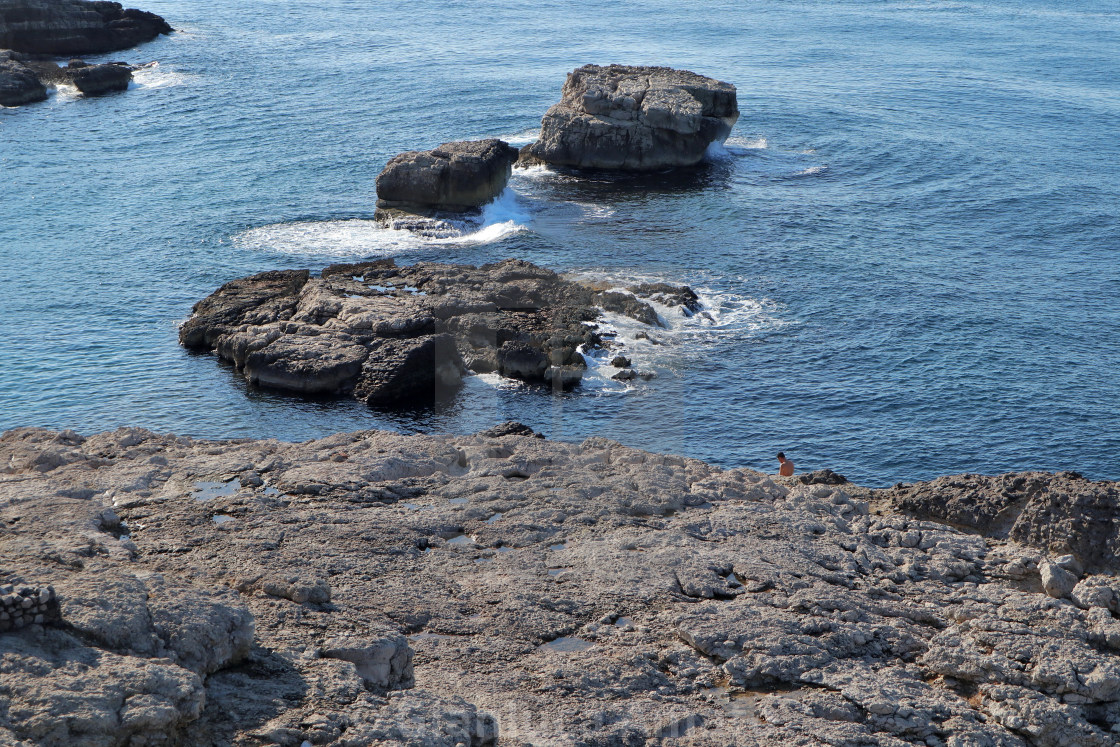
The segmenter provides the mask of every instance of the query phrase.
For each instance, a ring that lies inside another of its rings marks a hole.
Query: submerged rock
[[[462,211],[478,207],[496,198],[506,186],[518,154],[512,146],[498,139],[445,143],[431,150],[406,152],[391,159],[377,178],[378,208],[402,208],[408,212],[429,210]]]
[[[90,436],[24,428],[0,435],[0,559],[22,586],[57,589],[62,624],[31,624],[0,634],[5,709],[0,709],[0,742],[71,747],[136,744],[425,745],[560,744],[821,745],[1113,745],[1120,730],[1120,581],[1090,574],[1068,588],[1079,567],[1072,556],[1041,560],[1038,550],[910,516],[871,513],[867,500],[881,495],[854,485],[782,483],[751,470],[723,470],[696,460],[648,453],[599,437],[574,445],[535,438],[525,426],[507,423],[480,435],[436,436],[364,431],[300,443],[257,440],[213,442],[127,429]],[[970,495],[976,476],[944,478],[939,495],[947,502]],[[1032,473],[1005,477],[1007,485],[1057,483],[1070,478]],[[199,482],[223,481],[231,490],[203,502],[194,497]],[[217,526],[215,512],[237,518]],[[1087,483],[1100,493],[1116,483]]]
[[[585,65],[569,74],[563,87],[561,101],[550,108],[543,117],[540,138],[521,150],[520,162],[525,165],[540,163],[573,168],[627,171],[652,171],[699,164],[712,142],[723,143],[739,116],[735,86],[687,71],[661,67]]]
[[[267,272],[228,283],[195,306],[191,317],[180,329],[180,342],[190,348],[211,349],[234,365],[252,383],[307,394],[347,394],[375,406],[433,398],[457,386],[463,372],[489,373],[566,388],[579,383],[587,366],[580,351],[593,349],[601,342],[591,326],[605,308],[652,325],[661,324],[649,304],[628,293],[595,290],[525,261],[509,260],[480,267],[426,263],[400,268],[390,259],[375,262],[329,266],[315,279],[306,271]]]
[[[0,5],[0,47],[25,53],[67,56],[104,53],[129,48],[171,32],[172,28],[159,15],[134,9],[126,9],[119,3],[100,0],[4,0]]]

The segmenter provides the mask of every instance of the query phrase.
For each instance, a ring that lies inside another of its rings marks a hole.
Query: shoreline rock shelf
[[[268,272],[229,282],[197,304],[180,330],[180,343],[189,348],[210,350],[231,363],[252,383],[302,393],[350,395],[373,406],[436,398],[454,390],[464,372],[491,373],[566,389],[579,383],[587,367],[581,353],[603,344],[591,324],[601,318],[600,308],[620,313],[652,326],[661,324],[652,306],[631,293],[595,289],[564,279],[554,272],[523,261],[508,260],[479,267],[428,263],[399,267],[391,260],[331,266],[314,279],[307,270]],[[635,289],[661,299],[696,300],[689,289],[655,284]]]
[[[0,742],[73,747],[137,744],[424,745],[570,744],[813,745],[1115,745],[1120,716],[1120,579],[1084,568],[1115,571],[1116,555],[1053,557],[1085,531],[1111,549],[1119,532],[1079,513],[1085,504],[1117,512],[1117,485],[1043,473],[954,478],[878,491],[846,484],[812,484],[635,450],[600,437],[573,444],[548,441],[515,423],[482,434],[440,437],[365,431],[296,444],[268,440],[204,441],[128,428],[89,437],[25,427],[0,435],[0,577],[33,592],[53,587],[59,618],[0,633],[5,709],[0,709]],[[1026,544],[967,532],[913,515],[946,510],[956,515],[978,495],[984,505],[1007,486],[1024,525],[1050,527],[1050,535],[1025,532]],[[204,502],[195,498],[198,483],[227,482],[232,488]],[[1041,500],[1074,490],[1075,503]]]

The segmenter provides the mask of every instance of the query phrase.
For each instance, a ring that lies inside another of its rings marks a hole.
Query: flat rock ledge
[[[580,169],[643,172],[700,164],[712,142],[724,142],[738,118],[736,89],[733,85],[687,71],[663,67],[585,65],[569,74],[563,87],[561,100],[544,114],[539,139],[521,149],[519,165],[543,164]]]
[[[520,745],[999,745],[1116,745],[1120,731],[1120,581],[1110,574],[1085,575],[1076,557],[1053,557],[1048,549],[977,534],[890,510],[893,491],[815,484],[630,449],[600,437],[573,444],[543,440],[523,425],[504,424],[486,434],[438,437],[366,431],[295,444],[267,441],[202,441],[128,428],[92,436],[19,428],[0,437],[0,571],[30,589],[54,588],[59,617],[0,633],[4,709],[0,709],[0,744],[70,747],[133,745]],[[1032,473],[999,477],[1061,491],[1067,477]],[[1086,483],[1080,493],[1114,506],[1116,483]],[[1043,588],[1058,570],[1074,578],[1073,588],[1058,598]],[[1054,507],[1062,518],[1079,509]]]
[[[365,263],[332,265],[313,278],[307,270],[267,272],[227,283],[197,305],[180,330],[180,342],[188,348],[211,350],[234,365],[251,383],[306,394],[349,395],[374,406],[438,398],[454,390],[465,372],[491,373],[566,389],[579,383],[587,367],[581,352],[591,352],[603,342],[594,328],[604,309],[629,316],[653,327],[662,324],[653,308],[634,294],[644,292],[661,299],[690,299],[690,289],[659,285],[636,287],[633,292],[594,289],[566,279],[554,272],[517,259],[480,266],[427,263],[398,267],[391,259]]]
[[[376,180],[377,205],[382,211],[392,208],[426,215],[433,211],[461,212],[475,209],[494,199],[503,191],[512,172],[512,167],[518,156],[518,150],[498,138],[477,141],[462,141],[445,143],[430,151],[411,151],[396,156],[389,161]]]
[[[80,0],[3,0],[0,4],[0,47],[24,53],[59,56],[91,55],[127,49],[173,31],[163,18],[152,13],[134,9],[127,9],[115,2]]]

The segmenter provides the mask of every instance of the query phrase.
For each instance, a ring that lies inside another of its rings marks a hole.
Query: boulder
[[[392,260],[329,266],[315,279],[306,271],[268,272],[229,282],[194,307],[194,313],[180,329],[180,341],[186,347],[213,351],[233,364],[251,383],[300,393],[349,395],[375,407],[442,397],[456,387],[466,369],[569,389],[580,381],[587,366],[580,352],[602,344],[593,326],[605,308],[648,325],[661,324],[650,304],[630,292],[602,291],[560,277],[556,272],[512,259],[480,267],[427,263],[398,268]]]
[[[663,67],[585,65],[569,74],[563,87],[561,101],[550,108],[543,117],[539,140],[522,148],[519,161],[522,165],[543,164],[584,169],[644,172],[699,164],[712,142],[724,142],[739,116],[735,86],[687,71]]]
[[[132,47],[173,31],[164,19],[155,14],[134,9],[125,9],[117,2],[78,0],[5,0],[0,6],[0,47],[26,53],[65,56],[103,53]]]
[[[379,689],[400,689],[412,687],[414,683],[413,668],[413,651],[405,637],[395,632],[370,638],[346,637],[335,638],[326,642],[320,651],[321,656],[350,662],[354,664],[358,674],[368,686]]]
[[[450,142],[428,151],[411,151],[396,156],[390,160],[378,177],[376,184],[379,208],[431,209],[461,211],[479,207],[497,197],[506,186],[518,153],[509,143],[496,139]]]
[[[0,50],[0,106],[14,107],[45,100],[47,96],[46,88],[34,71],[19,61],[8,50]]]
[[[70,81],[82,94],[90,96],[126,90],[132,79],[132,68],[126,64],[118,63],[95,65],[83,64],[79,66],[71,66],[65,69],[67,77]]]

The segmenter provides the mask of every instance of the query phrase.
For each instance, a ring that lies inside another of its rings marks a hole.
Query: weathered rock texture
[[[1086,569],[1101,571],[1120,571],[1120,494],[1115,483],[1093,482],[1071,472],[1057,473],[1022,473],[993,476],[967,475],[939,478],[930,482],[896,486],[882,494],[899,511],[976,530],[990,537],[1012,540],[1039,548],[1055,555],[1073,554]]]
[[[878,497],[856,486],[815,485],[634,450],[598,437],[575,446],[529,437],[524,428],[504,426],[497,436],[428,437],[361,431],[297,445],[266,441],[208,442],[127,429],[89,437],[24,428],[0,436],[0,552],[5,572],[57,590],[62,622],[0,634],[0,740],[41,745],[212,744],[245,745],[674,745],[1115,745],[1120,721],[1120,582],[1105,574],[1082,577],[1066,601],[1043,593],[1040,567],[1075,568],[1077,561],[905,515],[876,515],[865,499]]]
[[[569,74],[562,90],[562,100],[543,115],[540,139],[522,149],[520,160],[524,165],[539,163],[585,169],[647,171],[698,164],[712,142],[723,142],[739,117],[735,86],[690,72],[668,68],[615,65],[606,66],[586,65]]]
[[[0,49],[0,106],[14,107],[45,100],[47,96],[47,90],[35,71],[25,65],[18,56],[7,50]]]
[[[587,368],[579,349],[590,350],[602,342],[589,324],[600,318],[602,307],[653,325],[661,323],[652,307],[629,292],[595,290],[564,279],[552,271],[522,261],[509,260],[480,267],[426,263],[399,268],[391,259],[368,263],[332,265],[314,279],[307,271],[274,271],[232,281],[195,306],[191,318],[180,328],[180,340],[186,347],[210,349],[233,364],[252,383],[303,393],[349,394],[374,406],[421,398],[430,399],[458,384],[464,368],[567,388],[579,382]]]
[[[0,0],[0,47],[26,53],[66,56],[103,53],[132,47],[173,31],[164,19],[154,14],[134,9],[124,9],[119,3],[81,0]]]
[[[428,151],[409,151],[391,159],[377,178],[378,208],[430,209],[460,211],[478,207],[494,199],[505,188],[518,155],[517,150],[502,140],[489,140],[450,142]]]

